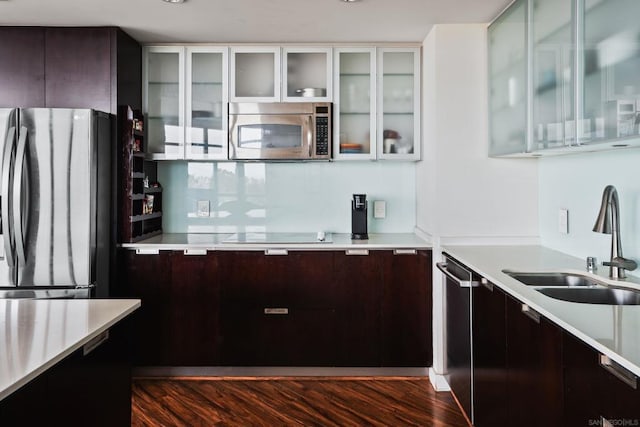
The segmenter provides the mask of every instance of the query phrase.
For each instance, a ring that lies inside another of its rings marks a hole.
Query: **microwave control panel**
[[[316,117],[316,156],[329,156],[329,117]]]

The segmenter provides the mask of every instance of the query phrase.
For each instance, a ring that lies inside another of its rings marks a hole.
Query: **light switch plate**
[[[564,234],[568,234],[569,232],[568,219],[568,215],[569,213],[567,209],[560,209],[558,215],[558,229],[559,233]]]
[[[197,216],[200,217],[208,217],[210,216],[210,212],[209,201],[207,200],[198,200],[197,203]]]
[[[386,203],[385,201],[377,200],[379,201],[374,201],[374,218],[377,219],[384,219],[386,216]]]

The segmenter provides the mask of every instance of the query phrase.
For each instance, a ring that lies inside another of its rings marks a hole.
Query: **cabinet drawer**
[[[293,305],[297,307],[318,308],[334,308],[336,283],[333,277],[333,254],[329,252],[290,252],[286,255],[266,255],[262,252],[229,252],[221,255],[220,265],[222,272],[222,299],[226,303],[255,307],[281,305]]]
[[[331,366],[335,364],[336,348],[334,342],[336,322],[336,311],[329,309],[302,309],[280,306],[270,307],[257,307],[245,308],[234,306],[224,307],[222,311],[222,353],[223,365],[234,366]]]

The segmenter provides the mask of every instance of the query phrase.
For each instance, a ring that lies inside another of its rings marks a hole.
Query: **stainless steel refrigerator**
[[[78,298],[108,295],[111,242],[110,224],[111,220],[111,118],[108,114],[87,109],[0,109],[0,253],[0,298]]]

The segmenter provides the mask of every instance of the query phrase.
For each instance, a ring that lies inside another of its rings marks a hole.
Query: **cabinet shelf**
[[[143,189],[145,194],[161,193],[162,191],[162,187],[151,187]]]
[[[162,212],[155,212],[151,214],[146,214],[130,216],[130,222],[136,222],[149,220],[159,218],[162,216]]]
[[[145,176],[144,172],[132,172],[131,174],[131,178],[136,179],[144,179],[145,177]]]

